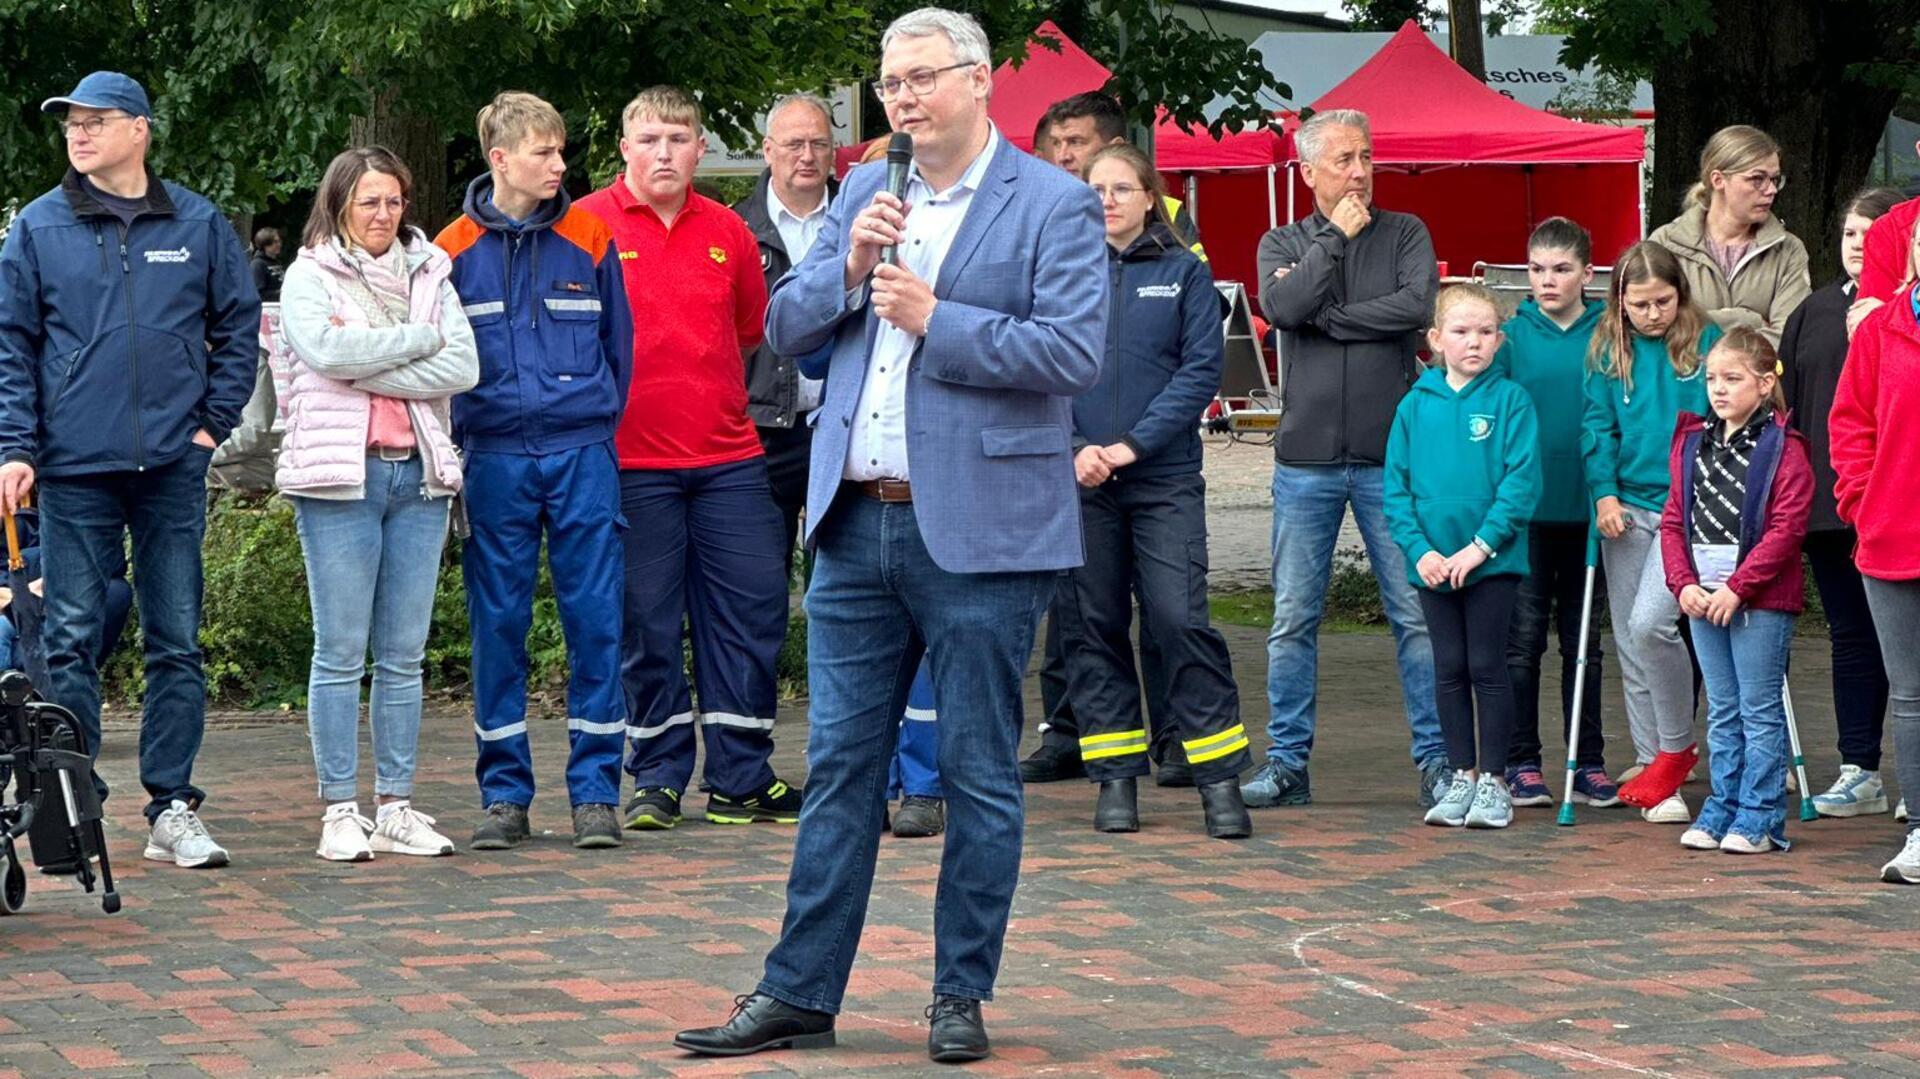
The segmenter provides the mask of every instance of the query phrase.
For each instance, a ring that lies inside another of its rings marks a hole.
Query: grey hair
[[[1318,161],[1324,146],[1327,129],[1334,127],[1346,127],[1359,130],[1370,147],[1371,143],[1370,121],[1366,113],[1353,109],[1330,109],[1314,113],[1295,133],[1295,143],[1301,161],[1312,164]]]
[[[833,125],[833,116],[830,104],[817,94],[802,92],[785,95],[776,99],[766,113],[767,123],[770,127],[774,118],[787,107],[793,105],[805,105],[817,110],[825,120],[830,130]]]
[[[991,50],[988,38],[976,19],[970,15],[936,7],[923,7],[899,16],[884,31],[880,45],[883,53],[899,38],[922,38],[941,33],[950,41],[956,63],[973,64],[990,63]]]

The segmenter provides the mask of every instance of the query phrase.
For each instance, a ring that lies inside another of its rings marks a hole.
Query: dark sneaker
[[[749,824],[757,822],[797,823],[801,811],[803,791],[775,778],[765,790],[742,796],[729,796],[716,791],[710,795],[705,817],[708,822],[719,824]]]
[[[1420,763],[1418,767],[1420,775],[1420,791],[1418,804],[1423,808],[1432,808],[1447,791],[1453,780],[1454,770],[1444,757],[1435,757]]]
[[[472,850],[502,850],[514,848],[528,839],[530,834],[527,808],[506,802],[497,802],[487,807],[485,816],[472,835],[469,846]]]
[[[1295,806],[1312,804],[1310,781],[1306,769],[1296,770],[1269,759],[1241,789],[1245,805],[1257,808],[1280,806]]]
[[[1168,749],[1166,755],[1168,759],[1156,759],[1153,764],[1154,781],[1156,786],[1164,788],[1191,788],[1195,786],[1192,768],[1185,759],[1185,750],[1177,745]]]
[[[1043,739],[1041,745],[1027,758],[1021,761],[1019,766],[1022,783],[1044,783],[1083,778],[1086,774],[1077,744],[1060,743]]]
[[[1587,804],[1600,808],[1611,807],[1620,804],[1618,787],[1601,766],[1583,766],[1575,771],[1573,801]]]
[[[937,836],[943,833],[945,823],[943,799],[924,796],[909,795],[904,798],[898,813],[892,816],[891,829],[896,838],[921,838]]]
[[[641,788],[636,790],[626,807],[625,828],[629,830],[668,830],[676,826],[682,818],[680,792],[670,788]]]
[[[574,847],[584,849],[600,849],[621,846],[620,824],[613,805],[607,804],[581,804],[573,807]]]
[[[1545,782],[1541,767],[1536,763],[1508,767],[1505,772],[1505,778],[1509,789],[1511,805],[1515,807],[1552,806],[1555,800]]]

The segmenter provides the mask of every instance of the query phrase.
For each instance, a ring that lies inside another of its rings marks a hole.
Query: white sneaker
[[[1466,770],[1456,770],[1448,787],[1436,803],[1424,816],[1425,823],[1438,826],[1462,827],[1475,800],[1476,783]]]
[[[1680,836],[1680,843],[1683,847],[1694,850],[1718,850],[1722,844],[1711,835],[1700,828],[1690,828]]]
[[[356,803],[346,802],[330,805],[323,817],[322,835],[316,853],[324,859],[345,862],[359,862],[371,860],[374,854],[368,843],[368,834],[374,826],[373,822],[360,815]]]
[[[214,841],[195,812],[182,801],[176,799],[155,820],[142,856],[148,860],[169,861],[184,868],[220,867],[229,863],[229,853]]]
[[[1643,819],[1649,822],[1668,824],[1684,824],[1692,821],[1692,815],[1683,796],[1677,792],[1657,805],[1642,810]]]
[[[434,829],[435,819],[412,809],[409,802],[398,802],[381,823],[374,826],[370,841],[372,849],[377,851],[422,856],[436,856],[452,854],[455,849],[453,842]]]
[[[1719,842],[1719,849],[1724,852],[1738,854],[1755,854],[1768,852],[1775,847],[1769,836],[1763,834],[1757,841],[1752,841],[1736,833],[1730,832]]]
[[[1904,846],[1900,853],[1882,867],[1880,876],[1882,880],[1891,883],[1920,884],[1920,831],[1910,831],[1906,836]]]
[[[1909,819],[1906,799],[1903,797],[1898,803],[1894,811],[1894,818],[1897,822],[1906,823]]]
[[[1854,764],[1845,764],[1831,787],[1826,792],[1813,796],[1812,803],[1817,814],[1828,817],[1852,817],[1886,812],[1888,804],[1882,780],[1878,772],[1864,770]]]

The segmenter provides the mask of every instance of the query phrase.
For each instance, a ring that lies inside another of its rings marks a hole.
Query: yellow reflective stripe
[[[1123,745],[1082,751],[1082,760],[1094,760],[1119,756],[1136,754],[1143,755],[1148,752],[1148,745],[1144,741],[1133,745]]]
[[[1144,729],[1083,736],[1078,741],[1083,747],[1134,740],[1145,740],[1147,735]]]
[[[1243,724],[1235,724],[1234,726],[1215,734],[1192,740],[1185,741],[1183,745],[1191,757],[1194,752],[1207,750],[1211,746],[1238,738],[1244,738],[1245,732]]]
[[[1236,740],[1219,748],[1200,753],[1189,752],[1188,759],[1190,764],[1200,764],[1217,759],[1246,748],[1250,745],[1248,739],[1243,736]]]

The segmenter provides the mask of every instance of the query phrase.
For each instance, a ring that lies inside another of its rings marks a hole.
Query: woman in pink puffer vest
[[[365,861],[382,852],[431,856],[453,852],[453,844],[410,804],[422,703],[422,665],[451,503],[461,487],[460,461],[449,434],[448,399],[478,382],[475,341],[449,280],[450,258],[404,220],[412,179],[404,163],[382,147],[348,150],[334,159],[323,178],[297,259],[286,273],[281,302],[282,332],[270,353],[285,429],[275,483],[294,505],[306,565],[315,636],[309,683],[309,724],[324,811],[318,855],[338,861]],[[375,657],[369,708],[376,768],[376,820],[360,815],[357,800],[359,690],[370,643]]]

